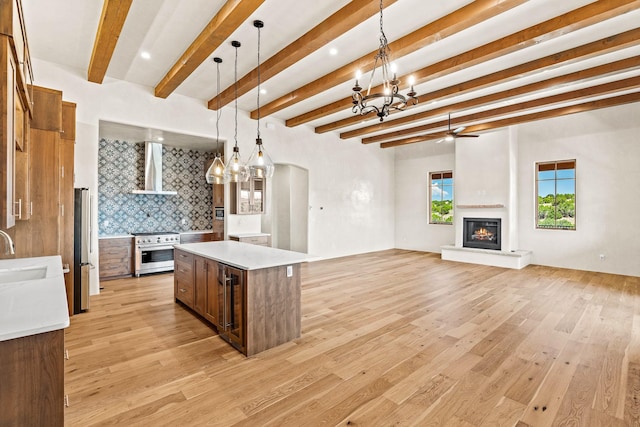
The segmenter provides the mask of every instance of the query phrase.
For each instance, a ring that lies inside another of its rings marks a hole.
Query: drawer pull
[[[69,360],[69,354],[68,349],[65,349],[64,354],[64,358],[65,360]]]
[[[64,406],[68,408],[70,405],[69,400],[69,396],[67,393],[64,397]]]
[[[187,292],[187,290],[183,288],[178,289],[181,290],[179,291],[183,293]]]

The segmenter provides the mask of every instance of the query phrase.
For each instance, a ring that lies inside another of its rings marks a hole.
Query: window
[[[567,160],[563,161],[536,163],[536,190],[537,198],[536,209],[536,228],[571,230],[576,230],[576,216],[575,204],[576,188],[576,160]]]
[[[440,172],[432,172],[429,174],[430,188],[430,204],[429,215],[431,224],[453,224],[453,214],[454,216],[453,201],[454,192],[453,185],[453,175],[452,171],[444,171]]]

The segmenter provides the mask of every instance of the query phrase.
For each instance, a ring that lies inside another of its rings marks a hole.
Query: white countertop
[[[268,233],[254,232],[246,232],[244,233],[231,233],[227,235],[230,237],[240,238],[251,237],[268,237],[272,235]]]
[[[305,262],[311,259],[308,254],[267,247],[234,241],[226,240],[225,241],[207,242],[175,245],[175,248],[224,263],[245,270],[255,270]]]
[[[211,233],[214,231],[210,229],[207,230],[195,230],[181,231],[180,234],[204,234]]]
[[[0,272],[7,270],[36,268],[46,266],[45,278],[5,283],[0,283],[0,341],[12,339],[65,328],[69,326],[69,319],[61,256],[49,256],[47,257],[21,258],[0,261]]]
[[[101,235],[97,238],[102,239],[108,239],[127,238],[131,238],[135,237],[131,234],[115,234],[113,235]]]

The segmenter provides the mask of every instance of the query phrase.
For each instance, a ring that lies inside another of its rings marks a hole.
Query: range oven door
[[[163,246],[165,245],[151,246],[137,245],[135,252],[135,276],[138,277],[142,274],[170,271],[174,271],[174,250],[173,246]]]

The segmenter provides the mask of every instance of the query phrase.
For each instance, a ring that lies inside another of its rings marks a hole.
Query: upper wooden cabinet
[[[253,178],[246,182],[234,183],[230,183],[230,214],[260,214],[264,213],[266,197],[266,179],[262,178]]]
[[[16,70],[16,77],[17,85],[19,89],[18,93],[28,114],[31,115],[31,97],[28,88],[33,83],[33,74],[29,49],[27,42],[27,35],[24,21],[21,0],[0,0],[0,34],[10,37],[12,50],[17,65]]]
[[[76,125],[75,121],[76,115],[76,104],[71,102],[63,101],[62,104],[62,125],[61,138],[65,140],[75,141],[75,131]]]
[[[35,86],[32,87],[33,97],[33,105],[34,113],[30,128],[35,129],[62,132],[63,128],[62,123],[62,113],[63,109],[62,92],[57,90]]]
[[[0,131],[0,228],[5,230],[15,225],[15,125],[15,114],[16,102],[15,97],[16,75],[15,71],[16,66],[10,45],[10,37],[0,35],[0,112],[1,116]]]

